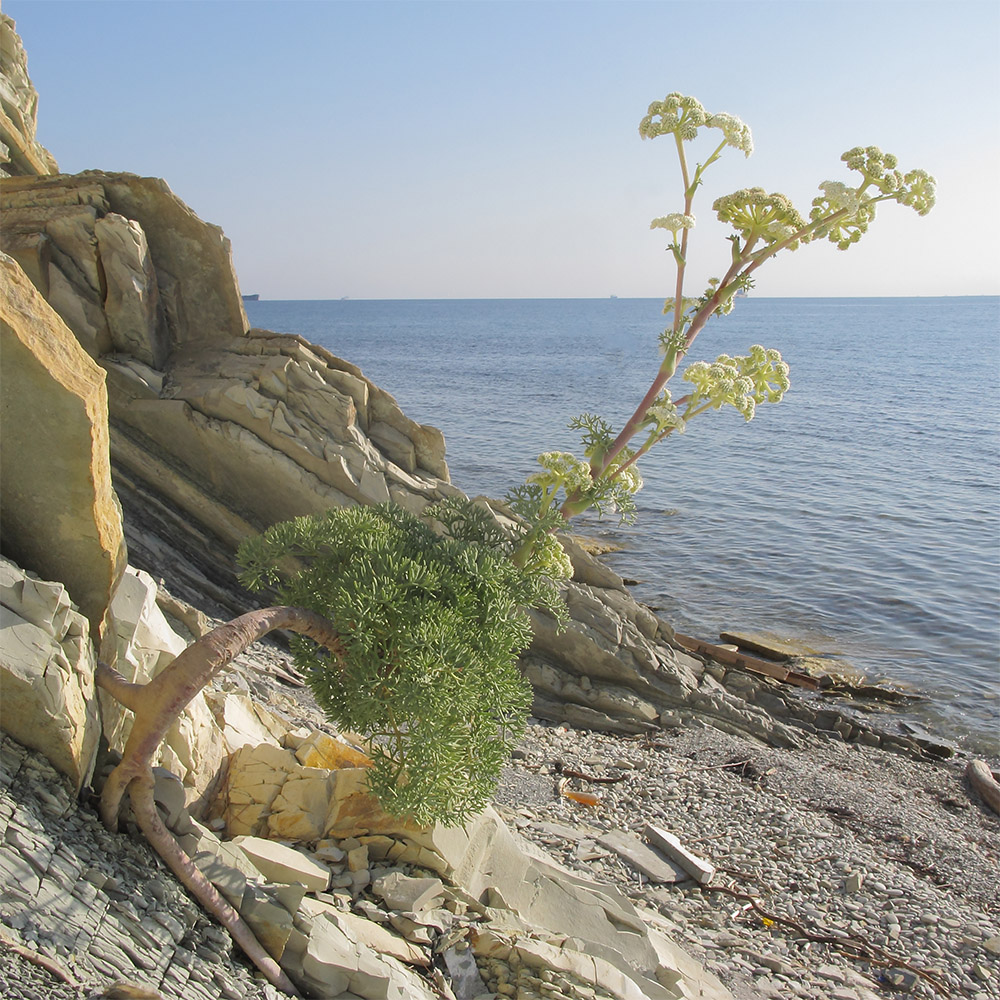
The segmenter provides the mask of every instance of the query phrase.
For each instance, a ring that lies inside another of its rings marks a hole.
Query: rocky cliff
[[[27,57],[12,19],[0,12],[0,177],[55,173],[58,169],[55,159],[36,139],[38,104],[38,95],[28,76]]]

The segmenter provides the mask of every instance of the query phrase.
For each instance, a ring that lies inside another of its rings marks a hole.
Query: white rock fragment
[[[634,836],[617,831],[610,831],[600,837],[598,842],[616,853],[654,882],[673,883],[683,881],[689,876],[685,870],[646,846]]]
[[[647,838],[651,843],[675,862],[691,877],[702,884],[709,884],[715,873],[715,867],[710,863],[688,851],[674,834],[653,825],[647,825],[645,832]]]
[[[444,898],[444,886],[440,879],[432,878],[418,878],[410,877],[398,872],[394,872],[375,880],[372,889],[386,904],[390,909],[418,914]]]
[[[852,872],[845,878],[844,887],[845,891],[849,893],[856,893],[860,891],[864,880],[864,874],[859,872]]]
[[[273,882],[299,884],[305,887],[307,891],[325,891],[330,885],[330,871],[325,865],[292,848],[260,837],[235,837],[230,843],[237,845],[265,878]]]

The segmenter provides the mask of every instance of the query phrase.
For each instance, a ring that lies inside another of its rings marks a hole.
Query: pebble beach
[[[1000,998],[1000,822],[965,787],[962,760],[933,762],[822,738],[795,749],[774,749],[695,724],[648,737],[626,738],[533,722],[506,773],[496,801],[508,822],[575,872],[618,885],[656,923],[727,985],[737,999],[872,1000],[877,997],[965,998]],[[673,833],[687,849],[716,868],[708,887],[691,881],[659,885],[600,839],[610,831],[630,833],[641,839],[649,823]],[[575,791],[598,800],[592,806],[566,796]]]

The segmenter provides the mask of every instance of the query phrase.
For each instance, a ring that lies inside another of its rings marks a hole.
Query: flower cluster
[[[904,188],[897,197],[897,201],[901,204],[914,208],[920,216],[926,216],[934,206],[936,198],[936,183],[935,178],[920,169],[915,169],[905,174],[904,179]]]
[[[544,471],[528,475],[526,482],[548,488],[563,487],[567,493],[588,491],[593,484],[589,463],[578,459],[569,452],[547,452],[539,455],[537,460]]]
[[[810,217],[814,223],[830,218],[829,222],[824,223],[815,229],[813,235],[817,238],[826,237],[840,249],[845,250],[860,239],[875,216],[875,207],[871,199],[864,199],[858,190],[837,181],[826,181],[819,185],[824,194],[813,199]]]
[[[718,128],[722,130],[728,145],[744,152],[745,157],[749,157],[753,151],[753,142],[751,130],[740,118],[726,113],[719,113],[710,116],[705,123],[709,127]]]
[[[674,92],[661,101],[656,101],[649,105],[647,113],[640,122],[639,131],[642,138],[652,138],[666,134],[674,134],[686,141],[696,138],[699,127],[718,128],[723,132],[725,144],[740,150],[748,157],[753,152],[753,140],[750,128],[736,116],[726,113],[708,114],[700,103],[695,98]]]
[[[850,169],[859,171],[864,177],[857,189],[838,181],[825,181],[819,187],[824,193],[813,200],[810,217],[814,224],[813,237],[826,237],[841,249],[846,249],[861,238],[875,216],[875,204],[882,200],[893,200],[913,208],[921,215],[927,215],[935,203],[935,179],[922,170],[916,169],[904,175],[897,168],[897,158],[873,146],[852,148],[840,157]],[[865,194],[872,187],[874,192]]]
[[[531,555],[530,565],[533,571],[541,573],[554,581],[570,579],[573,574],[572,563],[569,556],[557,538],[552,534],[543,534],[535,539]]]
[[[732,405],[749,421],[754,417],[757,403],[779,401],[790,386],[788,365],[782,361],[780,352],[754,345],[747,356],[720,355],[714,363],[696,362],[688,366],[682,378],[694,387],[696,397],[704,406],[719,409],[724,405]]]
[[[861,172],[867,180],[873,182],[888,178],[901,177],[896,170],[897,164],[897,158],[892,154],[884,153],[876,146],[862,147],[858,146],[851,149],[842,154],[841,160],[846,163],[849,169]]]
[[[856,147],[844,153],[841,158],[850,169],[860,171],[865,178],[860,190],[872,185],[884,196],[892,197],[900,203],[915,208],[920,215],[926,215],[935,203],[935,179],[921,169],[915,169],[903,175],[897,168],[897,159],[893,154],[884,153],[876,146]]]
[[[662,101],[657,101],[650,104],[646,115],[640,123],[639,132],[644,139],[666,134],[676,134],[683,140],[695,139],[699,127],[705,125],[708,117],[702,105],[694,98],[673,92]]]
[[[682,433],[685,429],[686,422],[673,401],[669,390],[664,389],[649,408],[646,415],[646,424],[653,426],[652,435],[658,438],[668,431],[675,429]]]
[[[712,206],[720,221],[731,224],[748,242],[763,241],[770,245],[787,241],[806,226],[806,222],[785,195],[778,193],[768,194],[763,188],[756,187],[740,190],[717,199]],[[807,238],[803,235],[789,244],[787,249],[795,250],[801,241]]]
[[[677,231],[694,229],[696,219],[692,214],[675,213],[671,213],[666,216],[657,218],[651,221],[650,225],[650,229],[654,229],[659,228],[668,230],[672,232],[676,238]]]
[[[566,452],[549,452],[539,455],[538,460],[544,471],[532,474],[527,479],[528,488],[540,490],[539,507],[547,507],[561,489],[564,494],[563,513],[569,517],[591,507],[598,513],[618,512],[623,521],[633,519],[635,510],[633,497],[643,486],[642,478],[631,460],[635,453],[626,447],[599,475],[594,475],[594,468],[599,465],[611,442],[611,427],[604,419],[590,414],[583,414],[572,421],[569,427],[583,430],[583,445],[588,461],[583,461]]]

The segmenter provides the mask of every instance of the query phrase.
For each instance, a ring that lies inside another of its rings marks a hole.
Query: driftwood
[[[987,807],[996,813],[1000,815],[1000,786],[986,763],[980,760],[969,760],[965,772],[971,787],[979,796]]]
[[[293,984],[256,938],[249,927],[196,866],[163,823],[154,803],[152,759],[165,735],[187,704],[213,677],[256,640],[274,629],[286,629],[303,634],[337,654],[343,650],[332,623],[314,613],[295,607],[274,607],[248,613],[212,630],[185,649],[167,668],[146,684],[133,683],[105,663],[99,663],[96,675],[97,685],[136,715],[120,762],[109,776],[101,795],[100,812],[106,827],[115,831],[123,795],[129,794],[136,822],[153,847],[192,894],[218,920],[271,983],[291,995],[299,996]]]
[[[676,643],[685,649],[704,655],[725,665],[738,667],[756,673],[766,675],[783,682],[810,689],[818,689],[820,685],[816,678],[794,671],[783,665],[727,649],[719,645],[706,642],[690,636],[674,633],[673,638]]]
[[[44,969],[56,978],[74,989],[82,989],[82,985],[57,961],[29,948],[20,944],[0,925],[0,946],[8,949],[28,961]]]

